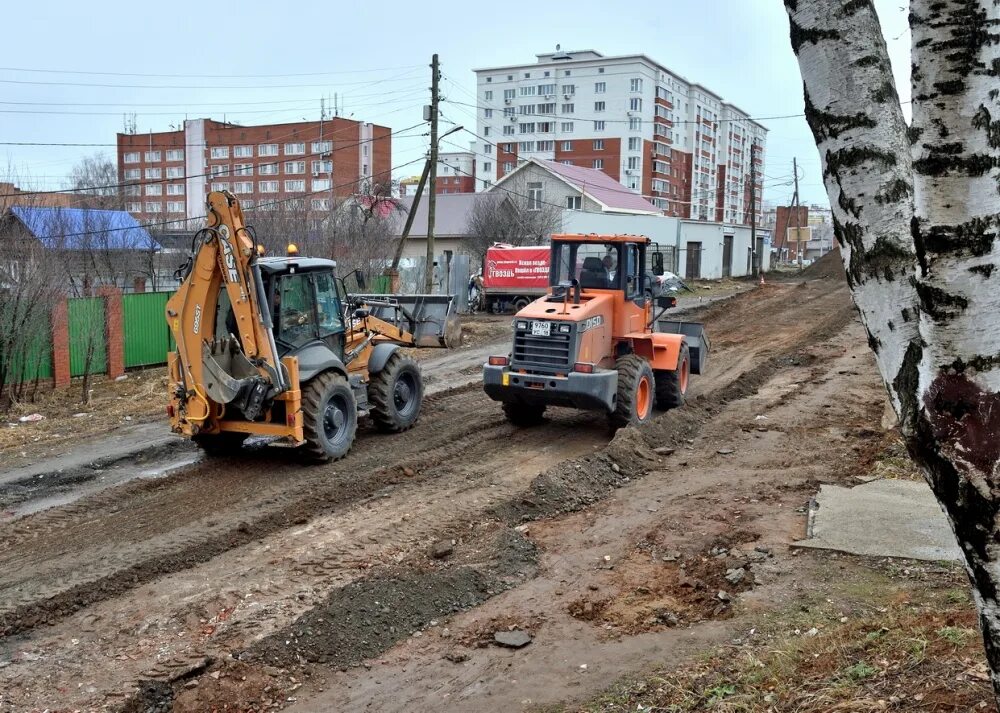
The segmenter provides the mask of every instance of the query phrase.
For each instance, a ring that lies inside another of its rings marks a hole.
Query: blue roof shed
[[[52,249],[78,250],[93,249],[159,251],[161,247],[129,212],[124,211],[78,208],[11,206],[10,212],[44,247]]]

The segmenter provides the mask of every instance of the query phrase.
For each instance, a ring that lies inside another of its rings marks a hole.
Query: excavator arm
[[[179,288],[166,305],[166,315],[177,346],[171,371],[177,378],[173,403],[183,432],[195,433],[209,421],[219,420],[226,404],[234,404],[250,422],[259,415],[266,401],[289,389],[288,371],[277,358],[270,315],[259,269],[256,264],[256,247],[252,235],[245,225],[238,200],[231,193],[212,191],[207,198],[208,225],[195,235],[193,255]],[[217,329],[216,323],[221,289],[227,291],[236,335]]]

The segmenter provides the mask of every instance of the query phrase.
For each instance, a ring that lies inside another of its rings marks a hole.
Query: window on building
[[[126,210],[131,213],[138,213],[142,212],[142,202],[128,202],[126,205]]]
[[[305,192],[305,180],[285,180],[284,183],[284,188],[285,192]]]
[[[574,128],[574,122],[561,122],[561,131],[564,133],[572,133]]]
[[[595,159],[593,162],[592,167],[595,169],[603,169],[604,167],[604,163],[603,159]]]
[[[529,86],[521,86],[519,92],[521,96],[534,96],[536,92],[536,88],[533,84]]]
[[[165,175],[169,179],[180,178],[184,178],[184,167],[180,166],[173,167],[167,167]]]
[[[632,78],[630,81],[630,92],[642,92],[642,78]]]
[[[310,204],[312,210],[319,211],[329,211],[329,198],[315,198],[311,200]]]
[[[535,149],[535,141],[523,141],[518,143],[518,149],[520,153],[524,153],[533,152]]]
[[[240,145],[233,147],[233,154],[234,158],[249,158],[253,157],[253,145]]]
[[[508,124],[503,126],[503,135],[507,136],[515,134],[515,129],[514,125]]]
[[[518,107],[518,114],[523,115],[532,115],[536,113],[535,110],[536,108],[534,104],[528,105],[522,105]]]
[[[564,159],[559,162],[563,164],[564,165],[574,165],[573,161]]]
[[[516,95],[516,91],[513,89],[504,89],[504,100],[510,100],[514,99]]]
[[[596,82],[594,86],[594,93],[599,94],[606,92],[606,82]]]
[[[140,152],[126,152],[123,156],[123,163],[138,163],[140,160]]]
[[[574,113],[575,107],[575,103],[563,103],[561,107],[561,114],[570,114]]]
[[[487,126],[486,125],[483,129],[483,135],[486,136],[490,135],[490,131],[491,127]]]
[[[538,86],[538,95],[547,96],[554,95],[556,92],[556,84],[552,83],[553,84],[544,84]]]
[[[538,105],[538,114],[555,114],[556,105],[555,103],[547,103]]]
[[[312,180],[311,186],[313,191],[322,191],[329,190],[331,186],[331,182],[330,179],[317,179]]]
[[[228,191],[230,183],[226,182],[212,182],[210,190],[215,191]]]
[[[160,179],[162,176],[162,170],[159,168],[145,168],[144,174],[146,179]]]
[[[542,141],[538,141],[536,145],[536,150],[540,152],[547,152],[554,151],[555,144],[554,140],[544,140]]]
[[[543,201],[543,190],[541,182],[528,182],[527,186],[528,204],[528,210],[534,211],[541,210]]]
[[[595,131],[605,131],[605,121],[601,120],[601,121],[593,121],[593,127]]]
[[[582,210],[582,196],[566,196],[566,208],[572,210]]]
[[[124,180],[138,180],[141,176],[141,170],[137,168],[135,169],[128,169],[124,170],[123,174]]]
[[[279,172],[278,165],[275,163],[266,163],[258,165],[258,175],[264,176],[265,175],[277,175]]]
[[[487,155],[492,155],[493,145],[489,143],[484,143],[483,148],[483,152]]]
[[[490,162],[483,162],[482,166],[484,172],[488,172],[492,170],[492,163]]]
[[[594,112],[604,112],[607,104],[603,101],[598,101],[594,103]]]
[[[525,72],[524,74],[524,78],[527,79],[531,77],[530,72]]]
[[[158,213],[162,212],[162,203],[156,202],[145,202],[145,213]]]
[[[639,157],[635,156],[631,156],[627,158],[627,169],[635,170],[639,168],[640,161]]]
[[[272,144],[260,144],[258,147],[258,156],[263,157],[278,156],[278,144],[270,143]]]
[[[537,122],[537,129],[538,133],[552,133],[554,130],[555,122]]]
[[[253,181],[241,181],[234,183],[234,192],[241,195],[249,194],[253,193]]]
[[[184,184],[168,184],[166,188],[167,188],[167,195],[185,195],[185,188]]]
[[[628,141],[628,150],[633,151],[637,151],[641,150],[641,138],[637,137],[630,137]]]
[[[492,90],[488,90],[484,92],[484,100],[487,101],[492,101],[493,97],[493,93]]]
[[[564,71],[564,76],[571,76],[571,70],[568,70],[568,69]]]
[[[184,149],[172,149],[166,151],[166,161],[171,162],[184,160]]]
[[[328,159],[324,160],[313,160],[311,163],[311,170],[314,175],[325,173],[330,173],[332,170],[332,161]]]
[[[562,86],[562,93],[565,95],[574,95],[576,88],[574,84],[567,84]]]
[[[229,158],[229,146],[218,146],[216,147],[210,147],[210,159],[225,159]]]
[[[642,127],[642,122],[641,118],[635,117],[629,118],[629,130],[636,131],[640,131]]]
[[[638,97],[630,98],[629,105],[629,110],[634,111],[642,111],[642,99]]]
[[[572,141],[563,141],[562,144],[562,150],[567,152],[572,151],[572,147],[573,147]]]
[[[182,201],[168,201],[166,204],[167,213],[172,213],[177,214],[185,212],[185,203]]]
[[[234,165],[234,174],[238,176],[253,176],[253,164],[247,163],[238,163]]]
[[[322,141],[315,141],[311,143],[311,149],[312,153],[323,153],[331,151],[332,147],[332,142],[328,140]]]
[[[508,173],[514,169],[514,163],[512,162],[504,162],[503,165],[503,171],[505,174]]]
[[[519,133],[523,134],[528,133],[535,133],[535,125],[532,121],[527,123],[521,123],[519,126]]]
[[[161,159],[161,152],[157,150],[158,151],[149,151],[145,152],[145,162],[159,162]]]
[[[137,184],[133,184],[131,185],[126,185],[124,188],[124,192],[126,196],[137,196],[141,195],[141,186]]]
[[[278,181],[259,181],[258,184],[258,189],[260,193],[278,193]]]
[[[605,141],[602,139],[598,139],[593,141],[593,150],[604,150],[605,146]]]
[[[305,142],[293,142],[284,144],[284,153],[286,156],[295,155],[303,155],[305,152]]]
[[[488,109],[484,109],[484,118],[487,119],[491,119],[493,116],[493,109],[487,108]]]
[[[158,196],[162,195],[162,184],[151,184],[144,187],[144,191],[145,195],[150,196]]]

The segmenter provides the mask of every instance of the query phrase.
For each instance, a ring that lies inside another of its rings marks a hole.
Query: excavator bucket
[[[656,332],[679,334],[684,335],[688,345],[691,358],[691,372],[699,375],[706,372],[710,347],[710,342],[706,334],[702,323],[675,320],[659,319],[656,324]]]
[[[461,326],[456,311],[454,295],[422,294],[409,295],[397,294],[354,294],[349,297],[356,304],[362,304],[369,310],[371,315],[411,333],[414,337],[416,346],[423,347],[458,347],[461,342]]]

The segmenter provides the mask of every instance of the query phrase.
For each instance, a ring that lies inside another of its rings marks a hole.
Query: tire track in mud
[[[509,448],[515,432],[501,417],[492,402],[484,400],[477,383],[429,398],[427,411],[415,429],[380,443],[380,436],[361,438],[349,458],[319,469],[306,468],[273,455],[206,464],[167,480],[132,484],[19,521],[3,532],[0,540],[0,595],[6,604],[0,609],[0,635],[19,634],[171,572],[181,571],[271,533],[340,510],[386,490],[440,478],[480,477],[489,470],[489,459],[482,454]],[[805,315],[781,317],[795,321],[786,342],[756,343],[744,351],[760,354],[799,348],[838,331],[854,314],[828,305],[836,314],[802,327]],[[554,442],[553,427],[516,432],[517,449],[530,452]],[[691,407],[662,418],[681,430],[699,420]],[[747,312],[747,297],[724,309],[716,305],[706,309],[710,323],[715,315],[724,315],[723,321],[733,321],[733,308]],[[582,413],[568,419],[562,434],[568,440],[595,416]],[[764,312],[782,302],[782,294],[765,295],[750,305],[750,312]],[[739,389],[754,388],[748,375],[738,376],[729,386],[741,381],[732,394],[716,394],[717,387],[708,398],[739,398]],[[553,501],[548,493],[528,500],[535,505]],[[601,495],[588,495],[579,502],[591,502]],[[815,299],[802,303],[813,313]],[[104,546],[87,544],[109,538]]]

